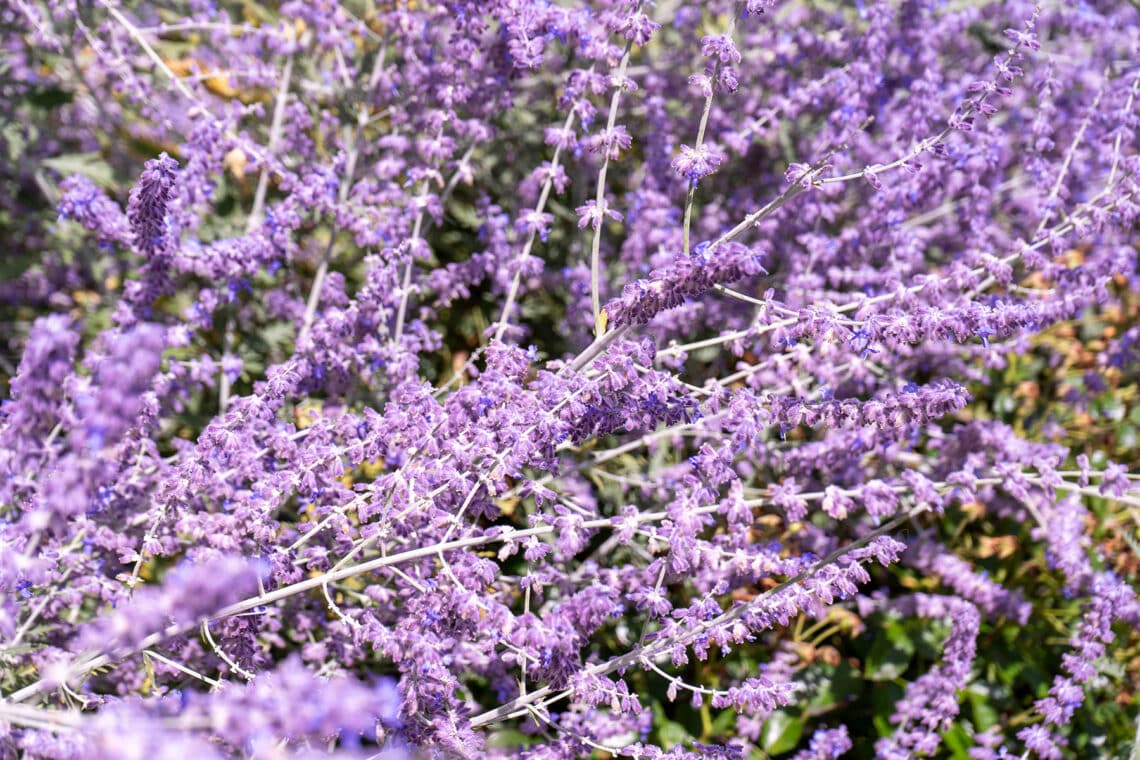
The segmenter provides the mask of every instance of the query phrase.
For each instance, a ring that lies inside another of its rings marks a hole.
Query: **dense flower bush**
[[[1138,461],[1140,138],[1140,10],[1134,3],[918,2],[383,0],[140,3],[128,0],[9,0],[0,11],[0,226],[6,246],[0,268],[0,756],[57,758],[314,756],[539,757],[1121,757],[1135,740],[1140,496],[1128,464]]]

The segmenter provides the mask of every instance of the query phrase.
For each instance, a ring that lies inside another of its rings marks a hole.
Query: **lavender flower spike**
[[[167,216],[173,188],[178,169],[178,163],[164,152],[158,158],[148,161],[137,183],[130,193],[127,214],[136,248],[149,260],[168,252],[171,243],[168,230]]]
[[[680,306],[686,298],[701,295],[716,285],[733,282],[767,272],[760,264],[760,255],[751,247],[735,242],[726,242],[713,249],[710,243],[705,242],[695,246],[690,256],[679,256],[668,266],[653,271],[648,279],[640,279],[625,285],[619,298],[608,303],[605,308],[611,327],[646,324],[661,311]]]

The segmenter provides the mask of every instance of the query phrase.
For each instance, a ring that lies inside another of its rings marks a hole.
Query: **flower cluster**
[[[1139,497],[1128,460],[1136,393],[1110,393],[1139,380],[1136,228],[1140,221],[1140,11],[1128,3],[658,2],[635,0],[231,3],[47,0],[0,7],[0,233],[7,247],[0,272],[0,756],[59,757],[746,757],[838,758],[852,751],[896,758],[944,755],[1080,757],[1079,715],[1099,707],[1089,693],[1135,665],[1107,666],[1140,622],[1128,511]],[[1005,666],[1010,632],[1045,628],[1043,651],[1055,666],[1047,695]],[[1065,418],[1050,412],[1016,417],[1021,400],[1050,395],[1103,437],[1065,437]],[[1048,353],[1065,335],[1082,342],[1070,357]],[[1026,366],[1054,373],[1041,383],[1018,380]]]
[[[943,661],[909,685],[903,698],[896,705],[892,722],[899,724],[894,734],[876,743],[876,755],[895,760],[917,756],[928,756],[936,752],[941,740],[941,735],[950,725],[958,710],[957,693],[967,685],[977,648],[976,640],[979,632],[980,616],[977,609],[970,603],[953,597],[940,597],[921,594],[898,600],[895,604],[909,614],[930,618],[949,617],[951,629],[944,645]]]
[[[701,295],[718,285],[766,273],[760,263],[761,255],[751,248],[742,244],[729,242],[718,246],[706,242],[697,245],[691,254],[679,256],[667,266],[654,270],[648,279],[638,279],[624,286],[621,297],[607,304],[605,308],[611,324],[615,327],[647,324],[659,312],[682,305],[687,298]]]

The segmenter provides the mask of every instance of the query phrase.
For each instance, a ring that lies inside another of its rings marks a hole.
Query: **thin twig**
[[[359,107],[356,125],[352,130],[347,132],[346,164],[338,191],[338,201],[342,206],[346,201],[353,185],[359,153],[359,141],[369,120],[369,97],[375,90],[380,78],[387,53],[387,40],[374,60],[364,99],[363,97]],[[313,324],[339,230],[335,223],[330,230],[329,239],[317,268],[306,303],[301,326],[295,344],[300,347],[307,339]]]
[[[610,159],[610,149],[602,144],[604,154],[598,177],[594,210],[597,215],[594,221],[590,255],[592,312],[595,328],[595,336],[600,337],[604,331],[601,315],[600,288],[600,251],[601,233],[604,222],[605,185]],[[609,137],[614,130],[620,98],[624,87],[624,81],[633,45],[632,37],[626,44],[618,68],[608,113],[605,136]],[[640,10],[640,0],[633,12]]]

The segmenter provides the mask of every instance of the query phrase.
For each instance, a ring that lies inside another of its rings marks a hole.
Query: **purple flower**
[[[228,604],[256,592],[260,567],[242,558],[219,557],[200,563],[183,563],[167,573],[160,586],[141,588],[129,601],[118,606],[109,614],[91,623],[76,639],[76,649],[81,650],[92,648],[105,651],[138,646],[149,634],[161,632],[170,625],[185,629],[205,619]]]
[[[673,169],[691,184],[695,184],[698,180],[715,172],[724,159],[724,155],[714,146],[707,142],[695,148],[685,145],[681,146],[680,155],[673,160]]]
[[[999,691],[987,697],[1004,719],[977,737],[972,757],[1071,756],[1068,735],[1140,620],[1140,605],[1111,543],[1096,540],[1136,492],[1122,435],[1101,402],[1136,385],[1140,163],[1137,134],[1136,14],[1128,3],[855,3],[851,9],[811,3],[681,3],[500,0],[353,4],[288,0],[248,23],[208,0],[160,15],[144,3],[109,3],[73,36],[74,1],[4,5],[0,221],[6,248],[0,294],[0,706],[6,754],[42,757],[186,756],[743,757],[768,747],[783,710],[815,721],[789,757],[818,760],[871,746],[884,758],[934,756],[969,723],[958,711],[972,679],[991,670],[989,638],[1005,636],[1063,595],[1080,611],[1043,690],[1029,712]],[[818,714],[819,674],[851,653],[846,636],[902,614],[947,631],[940,658],[902,673],[888,728],[847,720],[866,706],[839,702]],[[694,707],[726,744],[678,741],[645,687]],[[994,421],[1034,394],[1005,387],[1027,355],[1041,389],[1070,388],[1011,427]],[[1074,418],[1089,429],[1087,453],[1063,437]],[[159,150],[132,187],[121,172]]]
[[[956,598],[917,594],[894,602],[895,609],[923,617],[950,618],[951,631],[945,642],[942,662],[908,685],[904,696],[896,705],[891,720],[898,726],[891,736],[879,740],[874,747],[880,757],[905,757],[934,754],[940,743],[940,734],[950,726],[959,711],[957,693],[966,686],[976,652],[980,615],[974,605]]]
[[[137,183],[130,193],[127,214],[136,248],[148,258],[159,256],[168,252],[172,244],[167,215],[178,168],[178,163],[164,152],[158,158],[148,161]]]
[[[739,243],[725,243],[715,249],[706,244],[696,246],[689,256],[679,256],[670,264],[651,273],[649,278],[634,281],[623,288],[621,297],[607,304],[605,308],[612,326],[647,324],[659,312],[679,306],[689,297],[701,295],[717,284],[733,282],[767,272],[759,263],[759,255],[752,249]]]
[[[118,205],[109,199],[104,191],[84,175],[74,175],[64,180],[60,186],[60,199],[58,203],[59,218],[75,221],[94,234],[101,242],[127,244],[132,241],[132,229],[131,224]]]
[[[730,35],[711,35],[703,37],[701,41],[701,55],[717,59],[718,63],[733,65],[741,63],[742,57]]]
[[[599,229],[605,218],[608,217],[619,222],[623,220],[623,215],[619,212],[609,209],[607,204],[604,200],[599,207],[594,200],[590,200],[576,209],[579,217],[578,228],[584,228]]]
[[[835,760],[841,757],[853,747],[846,726],[840,726],[834,729],[818,729],[812,736],[808,749],[803,750],[795,755],[793,760]]]

